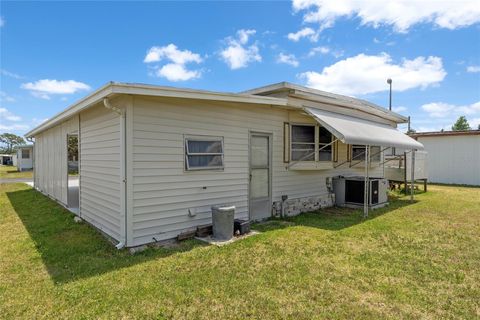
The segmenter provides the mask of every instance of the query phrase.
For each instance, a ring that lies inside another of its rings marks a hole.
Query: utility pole
[[[393,79],[389,78],[388,77],[387,82],[389,85],[389,111],[393,110],[392,109],[392,80]]]

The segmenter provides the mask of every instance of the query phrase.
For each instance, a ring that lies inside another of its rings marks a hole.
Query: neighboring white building
[[[67,171],[67,136],[76,134],[79,145],[79,208],[74,210],[81,217],[127,247],[173,238],[181,233],[211,222],[211,206],[228,204],[236,206],[236,217],[254,220],[264,219],[283,212],[289,215],[333,205],[331,178],[341,176],[364,176],[366,145],[371,146],[371,159],[368,172],[370,177],[384,178],[383,151],[387,147],[423,149],[421,144],[395,129],[398,123],[407,123],[407,118],[365,101],[285,83],[281,83],[237,94],[113,82],[99,89],[26,134],[35,139],[35,187],[66,206],[69,198]]]
[[[423,144],[428,154],[428,179],[432,182],[452,184],[480,185],[480,130],[471,130],[467,131],[455,131],[433,132],[417,133],[410,135]]]
[[[13,165],[14,161],[14,155],[8,154],[0,154],[0,165]]]
[[[15,165],[16,166],[18,171],[22,171],[31,170],[33,169],[33,158],[34,158],[33,154],[34,150],[33,145],[27,145],[23,146],[19,146],[17,150]]]

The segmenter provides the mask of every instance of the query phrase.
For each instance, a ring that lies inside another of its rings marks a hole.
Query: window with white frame
[[[30,150],[28,149],[22,149],[22,159],[29,159],[30,157]]]
[[[332,135],[327,129],[323,127],[319,127],[319,161],[332,161],[332,149],[333,151],[332,142]]]
[[[291,125],[291,159],[294,161],[315,161],[315,125]]]
[[[208,170],[223,169],[224,165],[224,158],[223,137],[214,137],[204,136],[192,137],[185,137],[185,170]]]

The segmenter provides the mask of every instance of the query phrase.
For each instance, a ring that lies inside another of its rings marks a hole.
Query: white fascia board
[[[186,89],[181,89],[170,87],[150,86],[152,85],[118,83],[110,82],[94,92],[69,107],[27,133],[25,137],[32,137],[41,132],[65,120],[95,104],[101,101],[106,97],[112,94],[128,94],[189,99],[196,99],[218,101],[259,104],[277,106],[288,107],[287,99],[242,94],[224,93]]]
[[[163,87],[139,84],[135,84],[113,83],[113,92],[121,94],[129,94],[153,96],[192,99],[196,99],[231,102],[248,103],[274,105],[287,106],[287,102],[285,99],[252,95],[231,93],[226,93],[188,89],[182,89],[171,87]]]

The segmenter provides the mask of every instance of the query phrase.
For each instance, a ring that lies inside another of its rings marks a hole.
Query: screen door
[[[258,133],[250,133],[250,160],[249,169],[250,173],[249,194],[249,198],[250,220],[260,220],[268,218],[271,216],[271,135]]]

